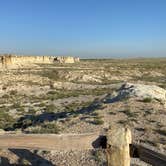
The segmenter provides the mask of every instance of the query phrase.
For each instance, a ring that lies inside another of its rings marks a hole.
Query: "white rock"
[[[166,90],[155,85],[151,85],[137,84],[127,83],[123,85],[122,86],[119,90],[119,92],[117,96],[117,98],[121,99],[129,97],[137,97],[142,99],[147,98],[155,99],[166,102]]]

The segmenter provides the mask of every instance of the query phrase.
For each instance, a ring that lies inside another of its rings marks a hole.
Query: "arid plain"
[[[127,126],[132,130],[133,142],[138,142],[164,153],[166,152],[166,58],[151,58],[147,59],[140,58],[136,59],[85,59],[78,62],[69,64],[67,63],[41,63],[17,66],[13,68],[0,68],[0,123],[1,133],[12,131],[20,133],[54,133],[58,134],[65,133],[82,133],[101,132],[111,126],[119,124]],[[75,151],[43,151],[39,150],[28,152],[17,152],[29,156],[31,162],[28,161],[26,157],[18,157],[14,151],[6,150],[0,150],[0,156],[7,158],[9,163],[28,165],[42,163],[49,165],[51,164],[59,166],[68,165],[72,166],[83,165],[106,165],[105,153],[104,150],[97,150],[85,151],[81,150]],[[35,158],[31,157],[32,153],[40,157]],[[132,165],[140,165],[138,162]]]

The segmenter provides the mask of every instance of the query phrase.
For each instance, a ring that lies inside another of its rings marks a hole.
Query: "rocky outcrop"
[[[79,58],[69,57],[71,56],[67,57],[56,57],[52,60],[55,62],[64,63],[72,63],[79,62]]]
[[[154,99],[161,101],[166,102],[166,90],[155,85],[151,85],[137,84],[129,83],[125,83],[119,90],[118,94],[116,98],[121,99],[132,97],[137,97],[141,99],[149,98]]]
[[[0,55],[0,68],[8,68],[13,67],[20,66],[28,64],[45,63],[72,63],[79,62],[79,58],[71,57],[49,56],[19,56],[11,54],[6,54],[4,55]]]

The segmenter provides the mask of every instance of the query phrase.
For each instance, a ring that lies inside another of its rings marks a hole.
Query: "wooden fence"
[[[72,134],[63,134],[59,135],[53,134],[10,134],[12,133],[4,134],[0,134],[0,149],[12,149],[10,148],[18,149],[32,149],[55,150],[82,150],[93,149],[101,147],[102,148],[106,148],[108,166],[130,166],[130,158],[133,157],[139,158],[142,160],[155,166],[166,166],[166,156],[162,154],[153,151],[145,147],[140,145],[132,144],[130,129],[118,127],[114,127],[107,131],[104,135],[100,135],[100,133],[96,133],[78,134],[80,135]]]

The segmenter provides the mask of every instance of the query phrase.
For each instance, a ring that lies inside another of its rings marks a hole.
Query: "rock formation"
[[[57,57],[53,58],[54,63],[55,62],[66,63],[72,63],[79,62],[79,58],[74,58],[69,56],[67,57]]]
[[[19,66],[21,65],[22,66],[26,64],[45,63],[72,63],[79,62],[79,58],[71,57],[49,56],[19,56],[11,54],[3,54],[5,55],[0,55],[0,68],[7,68]]]
[[[118,99],[120,99],[132,97],[136,97],[140,99],[151,98],[151,99],[155,99],[161,101],[166,102],[166,90],[155,85],[151,85],[137,84],[129,83],[125,83],[119,90],[118,95],[115,97]]]

